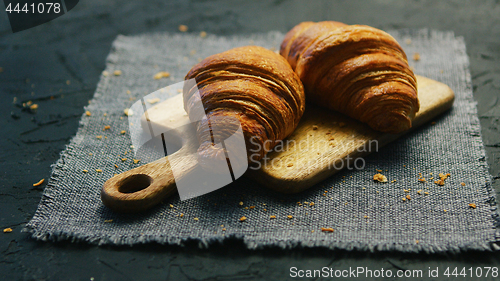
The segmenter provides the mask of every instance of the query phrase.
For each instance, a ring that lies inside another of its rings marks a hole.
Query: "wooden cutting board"
[[[306,189],[334,174],[343,168],[347,167],[347,159],[353,159],[376,151],[376,144],[380,148],[401,136],[402,134],[395,135],[375,131],[363,123],[341,114],[307,104],[306,110],[296,130],[284,141],[282,146],[275,147],[260,163],[250,163],[245,175],[274,190],[285,193],[296,193]],[[428,78],[417,75],[420,109],[413,122],[412,131],[428,122],[451,107],[454,100],[454,93],[447,85]],[[180,127],[189,123],[189,119],[183,108],[182,95],[180,94],[151,108],[147,112],[150,121],[155,126],[165,127],[165,130]],[[191,133],[179,136],[182,138],[197,138]],[[363,164],[350,161],[350,167]],[[144,116],[143,121],[147,121]]]

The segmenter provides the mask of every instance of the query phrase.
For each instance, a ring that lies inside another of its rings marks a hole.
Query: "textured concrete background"
[[[452,266],[499,266],[500,254],[471,252],[458,255],[440,255],[350,252],[317,250],[288,250],[268,249],[260,251],[247,251],[238,241],[229,241],[223,245],[201,250],[194,244],[184,248],[149,245],[133,247],[99,247],[66,242],[48,243],[34,241],[20,231],[33,214],[40,199],[45,184],[35,188],[31,185],[42,178],[48,179],[52,164],[57,160],[60,152],[76,132],[83,109],[93,94],[112,42],[118,34],[128,35],[159,31],[178,32],[178,24],[187,24],[190,33],[204,31],[218,35],[241,34],[276,30],[285,32],[301,21],[336,20],[351,24],[367,24],[381,29],[426,28],[445,31],[450,30],[465,38],[470,59],[474,94],[478,107],[491,175],[495,178],[495,190],[500,191],[500,1],[382,1],[233,1],[123,1],[113,0],[108,1],[84,0],[66,15],[43,25],[12,35],[3,4],[0,4],[0,64],[4,71],[0,73],[0,171],[0,229],[12,227],[13,233],[0,233],[0,278],[7,280],[91,280],[135,280],[139,279],[160,280],[280,280],[288,278],[290,266],[315,269],[325,266],[340,268],[364,266],[374,269],[422,269]],[[22,103],[30,100],[40,105],[35,114],[22,109]]]

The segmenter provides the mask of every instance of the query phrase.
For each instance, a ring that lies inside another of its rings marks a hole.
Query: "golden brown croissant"
[[[368,124],[375,130],[391,133],[399,133],[411,128],[412,120],[419,108],[416,79],[409,67],[405,53],[395,39],[385,32],[372,27],[361,25],[348,25],[338,22],[327,21],[318,23],[304,22],[296,26],[286,34],[280,50],[281,55],[286,58],[303,83],[308,101],[321,106],[336,110]]]
[[[184,92],[184,107],[191,120],[201,120],[193,108],[200,96],[207,117],[198,122],[197,132],[200,145],[197,153],[202,164],[203,160],[211,157],[222,158],[224,152],[214,147],[214,140],[223,140],[230,136],[238,125],[234,120],[240,121],[249,159],[254,160],[259,160],[281,140],[291,134],[298,124],[305,108],[305,97],[302,83],[284,58],[278,54],[262,47],[248,46],[233,49],[208,57],[193,67],[186,76],[186,80],[195,78],[200,95],[196,95],[196,86]],[[209,127],[218,135],[212,136]]]

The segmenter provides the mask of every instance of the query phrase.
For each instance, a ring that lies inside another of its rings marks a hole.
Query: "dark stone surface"
[[[309,249],[248,251],[237,240],[199,250],[195,244],[183,248],[152,245],[129,247],[99,247],[83,244],[38,242],[20,231],[35,211],[45,184],[36,189],[31,185],[43,178],[48,179],[52,165],[58,158],[60,152],[76,132],[80,115],[93,94],[112,42],[119,33],[127,35],[158,31],[177,32],[178,24],[186,24],[191,32],[204,31],[220,35],[239,34],[277,30],[285,32],[301,21],[337,20],[351,24],[360,23],[383,29],[412,28],[427,28],[445,31],[450,30],[465,38],[470,59],[473,87],[482,126],[482,132],[495,189],[500,193],[500,1],[381,1],[228,1],[108,1],[86,0],[81,2],[66,15],[43,25],[18,33],[12,34],[5,12],[0,12],[0,67],[4,68],[0,75],[0,125],[2,136],[0,140],[0,229],[12,227],[13,233],[0,233],[0,275],[3,280],[88,280],[92,277],[98,280],[278,280],[289,278],[290,267],[295,266],[305,269],[321,269],[324,265],[341,269],[360,266],[376,269],[423,269],[439,267],[443,272],[446,267],[495,266],[500,265],[500,254],[475,252],[441,255],[328,251],[321,249]],[[36,114],[22,109],[22,103],[30,100],[40,105]]]

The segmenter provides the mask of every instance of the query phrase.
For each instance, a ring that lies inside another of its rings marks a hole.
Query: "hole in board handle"
[[[137,175],[132,175],[122,180],[119,184],[118,191],[122,193],[133,193],[142,190],[146,188],[150,185],[152,184],[153,180],[154,179],[149,176],[144,174],[135,174]]]

